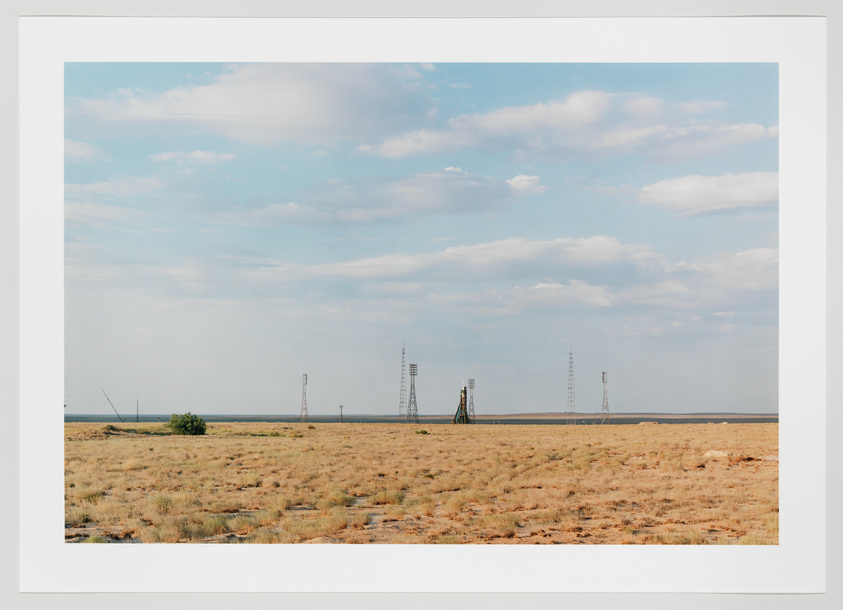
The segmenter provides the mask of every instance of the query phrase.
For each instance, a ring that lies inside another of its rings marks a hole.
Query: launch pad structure
[[[463,385],[460,394],[460,402],[456,413],[452,421],[455,424],[470,424],[474,422],[469,415],[467,395],[467,389],[465,385]]]

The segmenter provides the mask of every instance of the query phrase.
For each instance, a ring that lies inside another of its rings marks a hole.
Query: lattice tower
[[[308,422],[309,420],[307,403],[306,394],[307,378],[307,374],[303,374],[302,389],[302,398],[300,418],[299,421],[302,422]]]
[[[607,373],[603,371],[602,375],[603,391],[603,398],[601,414],[601,424],[606,423],[610,423],[610,417],[608,401],[607,384]]]
[[[567,406],[566,415],[568,424],[576,424],[576,420],[574,416],[575,408],[574,374],[573,369],[573,359],[572,346],[569,357],[568,383]]]
[[[470,419],[473,421],[475,420],[475,413],[473,397],[473,393],[475,385],[475,379],[468,379],[469,398],[468,413]]]
[[[415,389],[415,378],[417,374],[417,364],[409,364],[410,384],[410,390],[407,411],[407,423],[419,423],[418,412]]]
[[[405,373],[406,369],[405,360],[405,348],[402,342],[402,352],[401,373],[400,386],[399,409],[399,421],[404,422],[406,419],[407,408],[406,397],[406,390]]]

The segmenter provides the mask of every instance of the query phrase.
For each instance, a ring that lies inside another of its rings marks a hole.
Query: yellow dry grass
[[[109,541],[294,543],[298,542],[405,543],[777,544],[778,540],[778,424],[687,424],[586,426],[534,425],[278,424],[256,423],[210,424],[204,437],[170,436],[160,424],[118,424],[107,430],[103,424],[65,424],[66,540],[75,542],[98,537]]]

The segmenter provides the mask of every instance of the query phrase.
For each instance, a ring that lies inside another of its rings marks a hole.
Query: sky
[[[419,415],[453,415],[466,379],[475,378],[474,402],[477,415],[566,411],[569,359],[573,352],[576,412],[600,412],[606,370],[610,412],[778,412],[778,76],[776,64],[297,64],[67,63],[65,72],[65,413],[111,415],[103,390],[125,416],[139,403],[141,413],[299,415],[303,374],[308,373],[307,402],[310,416],[345,414],[398,415],[402,348],[418,369],[415,387]]]

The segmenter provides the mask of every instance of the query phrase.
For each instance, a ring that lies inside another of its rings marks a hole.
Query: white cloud
[[[705,116],[726,106],[718,101],[697,101],[670,103],[656,97],[585,90],[573,93],[565,99],[525,106],[506,107],[484,113],[467,114],[452,118],[443,129],[422,129],[388,138],[377,145],[367,144],[360,146],[358,150],[393,158],[471,148],[514,151],[517,156],[559,156],[621,154],[640,150],[654,157],[694,156],[720,148],[742,144],[767,137],[776,137],[778,128],[751,124],[731,123],[713,119],[705,121]]]
[[[110,156],[104,151],[90,144],[70,139],[65,139],[64,144],[65,160],[73,162],[86,162],[109,161],[111,160]]]
[[[734,316],[737,308],[750,308],[756,313],[765,310],[775,311],[777,301],[775,294],[778,288],[778,251],[770,248],[759,248],[730,254],[725,254],[712,260],[701,260],[667,265],[662,276],[651,282],[641,282],[617,291],[618,302],[644,307],[657,307],[674,310],[711,311],[712,315],[724,318]],[[750,299],[750,294],[758,295],[754,300]]]
[[[695,175],[661,181],[642,188],[638,196],[641,203],[658,205],[678,212],[684,215],[692,215],[721,210],[772,205],[778,201],[778,174],[774,172],[753,172],[737,174],[726,174],[718,176],[705,176]]]
[[[73,201],[66,203],[64,210],[65,220],[69,222],[92,225],[102,229],[116,223],[127,225],[138,224],[145,215],[142,211],[130,208],[107,205],[90,201]]]
[[[477,140],[471,133],[466,133],[420,130],[415,132],[388,139],[378,146],[362,145],[357,148],[359,152],[375,152],[385,157],[392,158],[399,158],[417,154],[436,153],[470,147],[477,145]]]
[[[744,123],[713,123],[709,124],[697,124],[679,125],[666,132],[659,143],[661,148],[656,152],[660,156],[670,158],[671,156],[690,157],[714,150],[732,146],[747,144],[754,141],[770,137],[777,137],[778,131],[776,127],[766,128],[758,124]]]
[[[778,273],[779,265],[778,250],[770,248],[756,248],[721,257],[713,261],[692,263],[687,265],[687,269],[698,272],[710,281],[714,287],[720,290],[739,291],[772,291],[778,289]]]
[[[307,209],[293,202],[275,203],[259,208],[250,208],[238,206],[217,213],[214,218],[216,221],[228,224],[263,225],[270,225],[291,222],[316,220],[316,215],[313,210]]]
[[[506,137],[521,133],[534,134],[541,130],[579,129],[596,122],[610,107],[612,94],[598,91],[581,91],[572,94],[563,102],[555,101],[520,107],[508,107],[482,114],[465,115],[451,120],[451,127],[458,131],[465,131],[480,134],[485,137]]]
[[[611,288],[605,286],[593,285],[581,280],[573,280],[565,284],[555,283],[539,283],[528,288],[515,288],[508,291],[507,297],[522,306],[533,307],[555,307],[576,304],[599,307],[607,307],[617,304],[618,300]]]
[[[164,181],[159,178],[151,177],[125,176],[119,176],[111,180],[86,184],[65,184],[65,197],[67,201],[78,200],[85,200],[95,197],[118,198],[158,190],[164,187]]]
[[[131,176],[119,176],[111,180],[86,184],[65,184],[65,194],[64,215],[68,222],[93,226],[100,229],[123,225],[121,229],[126,230],[130,225],[146,232],[162,230],[149,225],[151,215],[147,208],[132,207],[137,201],[138,197],[148,197],[150,193],[160,191],[166,184],[159,178]]]
[[[538,184],[539,182],[539,176],[518,175],[513,178],[505,181],[517,192],[527,194],[540,194],[546,191],[547,187]]]
[[[778,253],[773,249],[761,248],[722,256],[714,260],[673,263],[642,245],[624,244],[608,235],[581,239],[563,238],[551,241],[532,241],[518,238],[448,248],[440,251],[413,255],[395,254],[329,264],[283,269],[283,276],[289,280],[307,277],[308,281],[327,286],[336,281],[369,286],[374,293],[387,295],[395,292],[394,285],[413,285],[413,294],[420,293],[419,286],[428,285],[428,291],[441,305],[470,306],[494,315],[571,306],[579,306],[634,311],[658,310],[693,313],[690,318],[701,323],[703,311],[720,318],[733,317],[738,310],[767,311],[774,317],[778,282]]]
[[[148,156],[153,161],[158,162],[177,161],[180,165],[181,163],[196,164],[215,164],[233,160],[236,156],[232,153],[216,153],[209,151],[198,150],[190,152],[176,151],[159,153]]]
[[[67,115],[79,123],[87,121],[106,125],[110,129],[138,126],[146,129],[157,126],[163,130],[210,130],[231,139],[270,146],[284,141],[298,143],[325,143],[376,136],[406,127],[431,109],[432,102],[416,70],[406,66],[393,67],[385,64],[324,64],[268,63],[235,65],[206,85],[183,86],[160,93],[152,93],[136,90],[123,90],[106,99],[75,99],[68,102]]]
[[[564,274],[566,280],[571,279],[567,274],[582,273],[584,267],[633,264],[642,268],[660,264],[660,259],[646,246],[622,243],[610,236],[595,236],[590,238],[562,238],[551,241],[535,241],[519,238],[448,248],[440,252],[409,255],[396,254],[312,267],[311,271],[316,275],[362,279],[402,279],[424,275],[429,281],[470,280],[483,280],[507,278],[522,278],[545,274]]]
[[[728,107],[727,102],[717,101],[692,101],[679,104],[679,106],[683,112],[690,114],[702,114],[713,111],[724,109]]]
[[[271,224],[281,222],[293,222],[313,224],[387,222],[420,215],[472,213],[505,209],[515,197],[532,192],[541,192],[544,187],[538,186],[538,177],[526,177],[515,186],[506,181],[487,176],[474,176],[458,168],[449,167],[440,172],[421,173],[389,182],[351,182],[332,180],[301,193],[294,203],[275,203],[262,208],[237,207],[218,214],[217,220],[241,224]]]
[[[626,113],[634,117],[642,117],[647,118],[660,115],[664,111],[665,102],[659,98],[642,96],[640,97],[633,97],[623,103],[623,107]]]
[[[641,147],[670,136],[667,125],[645,125],[632,127],[622,126],[595,134],[589,143],[584,143],[586,148],[592,152],[605,151],[623,151]]]
[[[469,147],[499,144],[503,141],[514,145],[543,146],[543,136],[552,138],[565,130],[577,130],[597,120],[610,104],[611,94],[593,91],[581,91],[571,95],[563,102],[558,101],[518,107],[507,107],[481,114],[464,115],[450,119],[446,130],[438,131],[421,130],[385,140],[380,146],[370,148],[387,157],[402,157],[410,155],[445,151]]]

